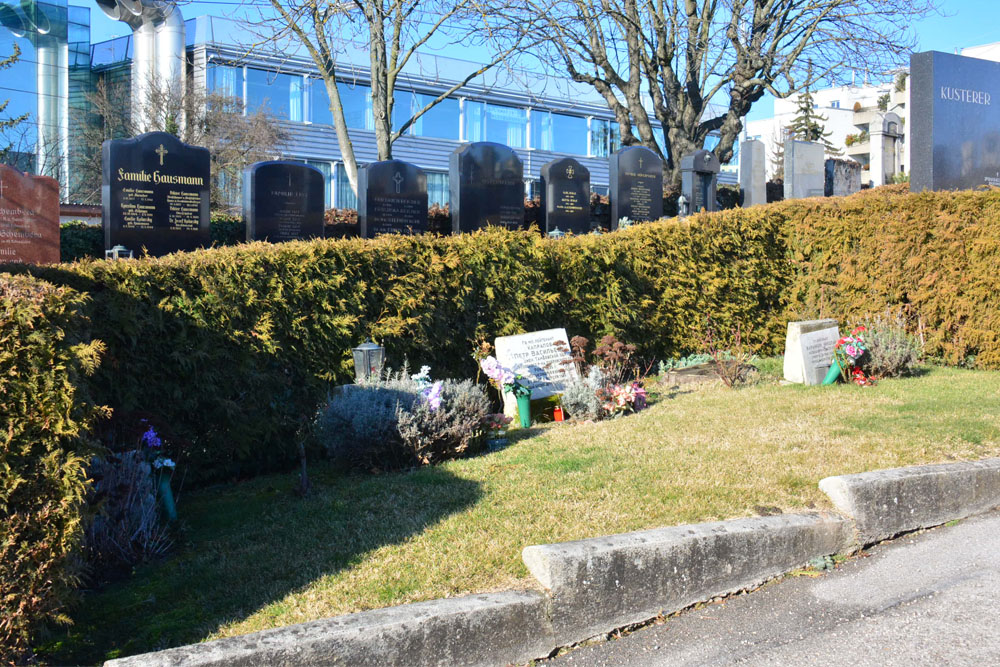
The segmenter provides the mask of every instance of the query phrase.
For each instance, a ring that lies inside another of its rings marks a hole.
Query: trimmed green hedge
[[[639,354],[651,361],[697,351],[697,335],[708,315],[722,331],[738,323],[767,352],[779,352],[787,320],[832,316],[846,323],[893,306],[906,310],[930,354],[958,362],[975,355],[981,368],[1000,368],[1000,323],[997,306],[1000,226],[1000,191],[906,195],[903,186],[876,189],[847,198],[802,200],[636,226],[613,234],[550,240],[533,233],[493,230],[452,237],[393,237],[232,246],[131,262],[92,262],[31,269],[36,275],[91,295],[88,309],[97,337],[108,345],[107,360],[93,381],[101,401],[115,407],[117,440],[140,415],[161,425],[196,479],[241,476],[286,464],[330,384],[351,381],[350,348],[370,336],[386,345],[391,363],[430,364],[436,377],[476,375],[471,350],[478,339],[556,326],[593,339],[609,332],[639,346]]]
[[[31,277],[0,274],[0,471],[0,662],[20,664],[30,655],[30,632],[45,621],[58,620],[77,582],[84,507],[88,484],[84,465],[95,450],[86,435],[97,412],[88,400],[81,378],[95,368],[102,346],[87,339],[86,296],[65,288],[57,288]]]

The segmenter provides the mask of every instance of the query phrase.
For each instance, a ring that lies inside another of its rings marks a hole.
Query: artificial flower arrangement
[[[170,483],[171,478],[176,465],[170,458],[163,456],[163,443],[153,426],[149,425],[147,429],[140,438],[141,451],[153,469],[158,472],[156,486],[161,505],[169,521],[175,521],[177,517],[176,506]]]
[[[847,336],[841,337],[834,346],[834,357],[828,380],[832,375],[834,383],[836,378],[835,372],[841,376],[846,382],[853,382],[860,386],[869,386],[874,384],[874,380],[865,374],[861,366],[861,360],[869,352],[863,335],[866,330],[865,326],[858,326]],[[823,382],[828,385],[833,382]]]
[[[530,386],[521,381],[525,378],[510,369],[502,366],[494,356],[488,356],[480,361],[480,365],[484,373],[492,384],[500,391],[509,393],[516,397],[530,396],[531,392]]]
[[[599,391],[599,396],[603,401],[603,408],[608,417],[615,417],[633,412],[638,412],[646,407],[647,397],[646,391],[638,381],[624,384],[616,384]]]
[[[419,373],[411,375],[411,379],[420,387],[420,394],[423,399],[427,401],[429,407],[433,412],[440,408],[442,399],[443,381],[432,381],[430,377],[430,367],[424,364],[421,368]]]

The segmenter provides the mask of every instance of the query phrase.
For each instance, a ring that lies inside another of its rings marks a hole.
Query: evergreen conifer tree
[[[827,118],[817,113],[814,108],[814,101],[808,86],[798,99],[797,115],[787,127],[790,136],[794,139],[819,143],[823,145],[827,154],[835,156],[841,155],[841,151],[834,146],[828,138],[833,132],[826,132],[823,123]]]

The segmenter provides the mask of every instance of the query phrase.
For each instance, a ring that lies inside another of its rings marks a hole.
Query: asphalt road
[[[792,576],[773,583],[755,592],[697,608],[608,642],[577,648],[544,663],[553,667],[696,665],[848,665],[852,667],[894,665],[1000,665],[1000,511],[881,544],[818,577]]]

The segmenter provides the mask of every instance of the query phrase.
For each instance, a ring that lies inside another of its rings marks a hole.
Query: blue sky
[[[1000,0],[942,0],[942,15],[933,15],[914,25],[920,44],[920,50],[934,50],[952,52],[956,49],[1000,41]],[[124,24],[112,21],[106,17],[93,0],[70,0],[70,4],[91,7],[92,41],[96,42],[118,35],[126,34],[127,29]],[[204,14],[227,16],[241,9],[237,0],[225,2],[197,1],[183,4],[184,16],[190,18]],[[750,118],[764,118],[772,115],[772,103],[768,100],[761,100],[751,112]],[[461,58],[462,53],[455,56]]]

